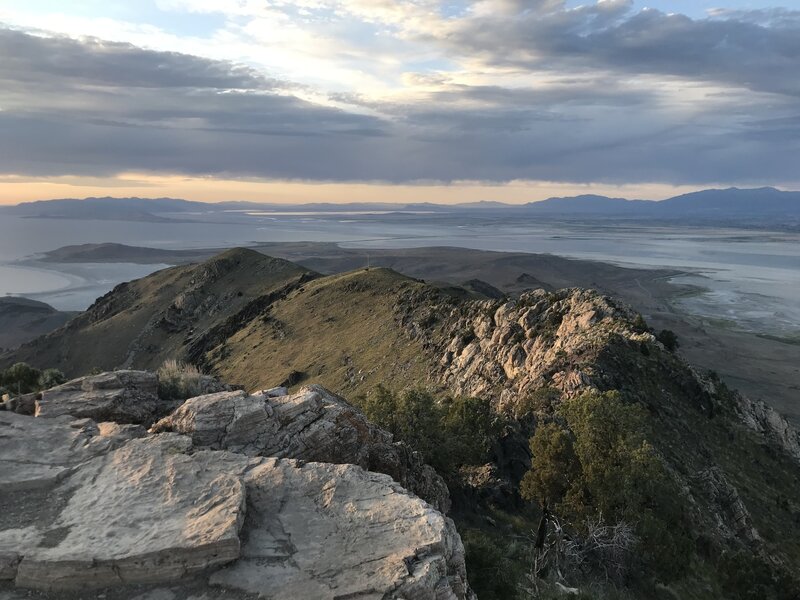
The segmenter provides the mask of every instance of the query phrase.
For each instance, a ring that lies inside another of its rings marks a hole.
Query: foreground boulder
[[[40,417],[52,417],[64,415],[88,418],[98,421],[111,421],[122,423],[149,424],[163,413],[163,405],[158,396],[158,377],[152,372],[123,370],[82,377],[41,393],[41,398],[36,401],[35,416]]]
[[[169,432],[147,434],[142,426],[78,419],[65,415],[43,418],[0,412],[0,580],[8,580],[5,598],[26,598],[26,588],[41,590],[44,598],[60,598],[67,592],[114,588],[113,597],[250,597],[251,593],[274,599],[409,598],[428,600],[473,598],[466,581],[463,546],[451,520],[383,474],[368,472],[356,465],[300,461],[218,449],[224,445],[249,450],[230,441],[243,431],[224,427],[236,421],[222,422],[214,437],[202,410],[195,413],[194,422],[208,438]],[[244,394],[222,396],[233,401],[233,417],[254,413]],[[282,427],[291,427],[292,419],[282,412]],[[321,389],[309,390],[323,397],[330,394]]]
[[[393,442],[392,435],[370,423],[363,414],[341,398],[319,386],[311,385],[291,395],[276,395],[274,390],[248,395],[242,391],[218,393],[190,399],[150,429],[154,433],[170,431],[190,435],[196,446],[219,450],[223,449],[251,456],[268,456],[340,464],[356,464],[367,470],[385,473],[442,511],[447,512],[450,502],[448,489],[442,478],[405,444]]]

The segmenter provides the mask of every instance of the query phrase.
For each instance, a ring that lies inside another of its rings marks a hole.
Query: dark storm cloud
[[[254,70],[221,61],[214,61],[179,53],[150,51],[126,44],[94,40],[79,41],[63,37],[37,37],[18,31],[0,28],[0,78],[7,81],[28,82],[40,85],[46,83],[54,86],[67,85],[102,85],[118,87],[150,87],[157,88],[202,87],[225,89],[272,88],[276,82],[263,77]]]
[[[563,2],[549,2],[534,8],[527,2],[511,3],[513,10],[478,15],[455,22],[446,34],[433,39],[459,53],[481,57],[489,63],[548,71],[586,71],[592,69],[606,69],[612,72],[674,76],[743,87],[753,90],[800,96],[800,19],[797,11],[784,10],[717,12],[718,18],[695,20],[680,14],[666,14],[657,10],[631,11],[631,1],[611,0],[566,11]]]
[[[685,22],[677,19],[675,30],[663,31],[661,51],[652,39],[641,39],[623,5],[608,5],[604,12],[574,25],[574,15],[554,14],[562,32],[574,31],[575,39],[558,40],[555,31],[536,42],[538,50],[520,49],[511,32],[494,31],[494,42],[509,45],[491,53],[487,40],[475,39],[472,45],[495,60],[512,60],[517,68],[528,63],[574,64],[558,72],[555,66],[537,72],[527,87],[449,84],[445,77],[426,95],[404,103],[370,103],[352,94],[339,94],[333,99],[351,109],[342,111],[296,98],[297,86],[230,63],[91,40],[38,37],[16,31],[0,30],[0,172],[32,176],[71,175],[105,176],[134,171],[205,176],[384,182],[535,179],[583,183],[778,183],[795,180],[800,136],[785,133],[797,131],[800,108],[792,91],[797,81],[783,83],[783,95],[742,90],[734,76],[749,82],[747,88],[775,91],[780,87],[765,70],[758,78],[736,49],[742,72],[737,72],[730,58],[726,91],[702,97],[688,109],[665,100],[660,92],[630,78],[630,73],[666,73],[704,80],[702,73],[721,61],[717,55],[706,64],[681,67],[664,52],[676,46]],[[786,63],[771,72],[796,70],[797,60],[785,48]],[[595,36],[597,55],[587,58],[586,36]],[[627,39],[608,40],[610,28],[627,32]],[[775,53],[764,49],[751,59],[760,64]],[[643,21],[642,28],[653,34],[655,25]],[[510,15],[517,9],[513,2],[505,2]],[[745,29],[764,26],[737,22]],[[681,50],[692,57],[698,48]]]

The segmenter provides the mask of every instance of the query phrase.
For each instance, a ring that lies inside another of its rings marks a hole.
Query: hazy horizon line
[[[588,191],[583,193],[557,196],[549,196],[537,199],[516,201],[488,199],[453,202],[439,202],[427,200],[411,201],[357,200],[312,200],[294,201],[243,199],[194,199],[190,196],[158,195],[159,196],[127,195],[116,196],[110,195],[66,196],[50,197],[7,203],[0,200],[0,206],[12,207],[39,202],[52,202],[66,200],[84,201],[89,200],[118,200],[135,199],[147,201],[166,200],[173,200],[212,205],[217,204],[241,204],[295,206],[320,205],[320,204],[341,206],[363,204],[399,206],[408,205],[458,206],[481,204],[499,204],[509,206],[521,206],[556,199],[565,199],[591,196],[630,202],[660,202],[688,194],[709,191],[717,191],[738,190],[747,191],[767,189],[774,189],[781,192],[792,193],[800,190],[786,189],[776,185],[743,187],[736,186],[720,187],[699,187],[690,191],[660,198],[650,198],[615,196]]]

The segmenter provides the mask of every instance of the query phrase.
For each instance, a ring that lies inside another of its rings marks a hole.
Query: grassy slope
[[[387,269],[372,269],[315,279],[274,304],[224,343],[209,352],[206,359],[212,370],[226,380],[251,388],[278,385],[293,372],[304,373],[304,379],[312,380],[348,397],[366,393],[380,384],[401,388],[429,382],[430,365],[419,343],[410,341],[395,321],[394,304],[399,293],[410,288],[423,288],[423,284]]]

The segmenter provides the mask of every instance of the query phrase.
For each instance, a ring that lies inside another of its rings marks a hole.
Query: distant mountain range
[[[800,192],[784,191],[769,187],[753,189],[710,189],[677,196],[661,201],[631,200],[594,195],[559,198],[552,198],[539,202],[526,204],[525,208],[529,211],[541,214],[623,215],[653,217],[686,217],[690,216],[725,217],[748,215],[759,216],[776,215],[800,216]]]
[[[660,201],[632,200],[595,195],[553,198],[520,205],[489,201],[474,202],[449,205],[426,203],[395,204],[387,203],[314,203],[293,205],[234,201],[215,203],[208,203],[169,198],[114,198],[58,199],[22,203],[15,206],[0,207],[0,212],[28,218],[92,219],[160,222],[174,220],[191,220],[193,216],[254,211],[275,212],[398,212],[402,213],[425,212],[448,214],[467,213],[523,214],[532,216],[605,217],[640,219],[662,219],[739,220],[749,218],[773,220],[787,218],[791,220],[800,219],[800,192],[765,187],[753,189],[712,189],[681,195]]]

